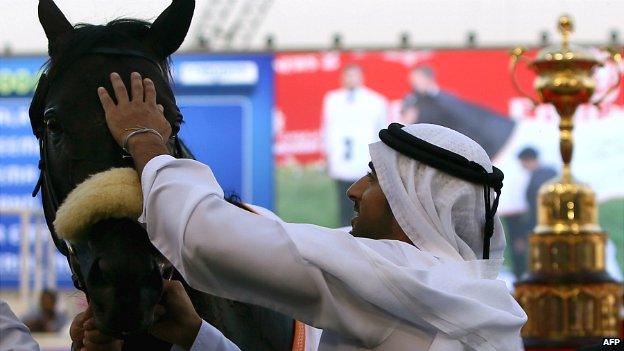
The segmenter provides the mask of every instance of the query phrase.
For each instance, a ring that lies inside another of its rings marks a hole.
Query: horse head
[[[92,225],[83,241],[70,243],[57,237],[52,224],[59,206],[74,188],[91,176],[111,168],[132,167],[132,162],[115,142],[106,125],[104,113],[97,96],[97,87],[103,86],[112,92],[109,76],[110,72],[119,72],[128,87],[130,74],[135,71],[152,80],[156,86],[158,103],[163,105],[165,117],[171,123],[173,132],[167,146],[173,156],[181,156],[182,148],[176,136],[182,119],[169,83],[168,58],[181,44],[189,28],[194,8],[194,0],[176,0],[152,23],[131,19],[118,19],[103,25],[81,24],[73,27],[52,0],[40,0],[38,7],[39,20],[48,39],[49,61],[39,82],[30,109],[32,128],[40,143],[42,176],[40,183],[46,220],[59,250],[67,256],[74,275],[74,284],[86,293],[93,309],[96,323],[101,330],[113,335],[121,335],[145,331],[153,322],[153,310],[162,293],[162,271],[161,256],[150,243],[147,234],[134,218],[106,218]]]

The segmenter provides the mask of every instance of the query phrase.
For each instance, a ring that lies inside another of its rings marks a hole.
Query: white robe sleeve
[[[366,347],[376,346],[390,334],[397,322],[396,318],[370,303],[345,283],[343,277],[328,272],[348,272],[366,280],[370,277],[370,266],[357,239],[344,232],[307,224],[293,224],[248,212],[226,202],[221,189],[208,166],[192,160],[175,159],[169,156],[159,156],[149,162],[141,175],[145,209],[139,220],[146,223],[151,242],[169,259],[192,287],[219,296],[262,306],[279,311],[314,327],[331,330]],[[326,250],[328,257],[332,257],[325,266],[310,263],[305,257],[320,250]],[[378,293],[383,294],[383,287],[372,283],[370,290],[379,289]]]
[[[15,315],[11,310],[6,302],[0,299],[0,350],[31,351],[39,351],[40,349],[38,343],[33,338],[29,330]]]
[[[205,321],[202,321],[202,324],[194,342],[189,350],[190,351],[240,351],[240,349],[232,342],[228,339],[216,328]],[[178,345],[174,345],[171,349],[171,351],[183,351],[184,349]]]

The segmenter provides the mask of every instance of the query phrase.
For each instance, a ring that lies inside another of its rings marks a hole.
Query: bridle
[[[44,121],[45,117],[45,100],[49,92],[52,83],[44,72],[39,81],[32,100],[29,111],[33,132],[38,141],[40,156],[38,167],[41,173],[32,193],[33,198],[41,191],[45,219],[55,246],[67,259],[71,271],[73,284],[75,288],[84,292],[88,296],[85,278],[86,274],[85,269],[89,269],[94,262],[95,258],[89,255],[89,251],[85,243],[73,243],[58,236],[54,229],[53,223],[60,204],[56,193],[54,189],[48,167],[47,133]],[[90,55],[119,56],[142,58],[157,66],[160,72],[165,76],[167,72],[158,61],[150,55],[136,50],[105,47],[98,47],[85,53],[79,57]],[[181,143],[175,134],[171,138],[174,144],[174,157],[178,158],[183,157],[183,151]],[[164,264],[160,263],[159,268],[162,276],[170,279],[173,271],[165,272]],[[121,153],[120,158],[128,158],[125,154]]]

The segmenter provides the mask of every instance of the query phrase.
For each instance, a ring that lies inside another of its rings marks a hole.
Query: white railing
[[[11,216],[19,217],[20,221],[19,231],[20,249],[20,265],[19,294],[21,302],[26,305],[39,298],[40,294],[44,287],[51,289],[56,289],[57,281],[56,277],[55,256],[56,249],[48,231],[46,227],[42,209],[36,208],[0,208],[0,217]],[[34,255],[34,265],[31,266],[31,256]],[[31,287],[31,268],[34,269],[32,276],[32,290]]]

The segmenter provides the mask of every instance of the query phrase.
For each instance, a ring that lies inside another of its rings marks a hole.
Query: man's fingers
[[[90,317],[86,317],[86,310],[76,315],[73,320],[69,331],[70,337],[76,348],[80,349],[83,345],[82,344],[84,337],[84,327],[83,327],[85,320]]]
[[[141,75],[137,72],[132,72],[131,77],[131,85],[132,101],[139,102],[143,102],[144,98],[143,83]]]
[[[86,330],[96,330],[95,322],[93,318],[88,318],[83,324],[83,329]]]
[[[158,103],[157,108],[158,108],[160,112],[164,114],[164,109],[163,105],[159,104]]]
[[[85,313],[84,317],[86,318],[89,318],[93,316],[93,311],[90,305],[89,304],[87,308],[84,312]]]
[[[86,311],[85,311],[78,313],[74,318],[75,322],[78,323],[82,324],[90,317],[86,315]]]
[[[128,102],[129,102],[129,100],[127,90],[121,78],[118,73],[114,72],[110,75],[111,82],[115,93],[115,94],[118,104],[124,104]]]
[[[105,344],[114,341],[115,339],[102,333],[98,330],[92,330],[88,331],[85,331],[85,335],[84,339],[88,341],[89,342],[96,344]]]
[[[98,344],[91,342],[87,340],[84,344],[84,347],[80,350],[91,351],[114,351],[121,350],[121,344],[117,341],[105,344]]]
[[[156,305],[154,309],[154,315],[157,317],[159,317],[165,314],[166,314],[166,310],[164,306],[160,305]]]
[[[145,98],[145,102],[149,104],[150,106],[156,104],[156,95],[157,97],[155,86],[152,80],[146,77],[143,81],[144,92]]]
[[[163,279],[163,286],[165,290],[180,289],[184,289],[184,288],[181,282],[177,280],[171,280]],[[161,107],[162,107],[162,105],[158,105]]]
[[[173,284],[175,284],[176,280],[171,280],[163,279],[163,287],[165,292],[166,292],[171,289],[172,289]],[[159,106],[158,104],[159,110],[162,105],[159,104]]]
[[[164,288],[165,294],[172,296],[180,296],[185,294],[184,286],[180,282],[176,280],[172,280],[170,281],[164,280]]]
[[[99,98],[105,112],[107,112],[114,107],[115,107],[115,103],[114,102],[104,87],[98,87],[97,91],[98,93]]]

